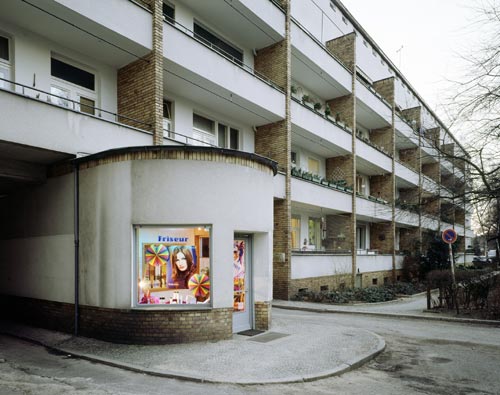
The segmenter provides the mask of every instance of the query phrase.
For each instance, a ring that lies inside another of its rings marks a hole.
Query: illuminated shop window
[[[136,306],[161,305],[173,306],[202,304],[210,305],[210,227],[203,225],[194,227],[187,227],[135,226],[135,254],[137,281]]]

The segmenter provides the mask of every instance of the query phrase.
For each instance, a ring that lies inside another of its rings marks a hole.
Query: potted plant
[[[317,102],[315,103],[314,104],[314,110],[318,111],[320,110],[322,106],[321,103]]]

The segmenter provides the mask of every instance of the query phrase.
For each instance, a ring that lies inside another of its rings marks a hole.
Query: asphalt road
[[[370,330],[386,338],[387,350],[361,368],[343,375],[313,382],[284,385],[263,385],[251,386],[204,384],[147,376],[48,352],[42,347],[9,337],[0,336],[0,395],[31,394],[100,394],[233,394],[399,394],[500,394],[500,328],[441,322],[340,314],[322,314],[274,309],[273,316],[289,320],[302,320],[315,324],[322,323],[327,331],[331,325]],[[314,354],[310,362],[314,365]]]

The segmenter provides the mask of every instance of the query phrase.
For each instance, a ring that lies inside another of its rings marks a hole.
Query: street
[[[262,385],[249,386],[190,382],[149,376],[48,352],[45,348],[7,336],[0,336],[0,395],[25,394],[200,394],[332,394],[500,394],[500,377],[497,370],[500,365],[500,337],[498,328],[445,322],[339,314],[322,314],[307,312],[282,310],[274,308],[273,318],[287,320],[299,320],[315,325],[322,324],[327,331],[329,327],[337,326],[370,330],[384,337],[387,345],[386,350],[376,358],[360,368],[339,376],[305,383]],[[313,354],[310,363],[315,364]]]

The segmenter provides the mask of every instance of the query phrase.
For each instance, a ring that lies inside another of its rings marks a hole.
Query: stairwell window
[[[54,103],[63,107],[69,108],[95,116],[96,94],[96,83],[95,74],[56,58],[51,57],[51,95],[49,100]]]
[[[10,80],[10,67],[11,63],[10,54],[10,40],[6,37],[0,36],[0,77],[6,80]],[[0,88],[6,88],[8,85],[7,81],[0,80]]]
[[[194,37],[204,43],[224,56],[235,62],[241,66],[243,63],[243,52],[237,49],[231,44],[216,35],[200,25],[199,23],[195,22],[194,25]]]

